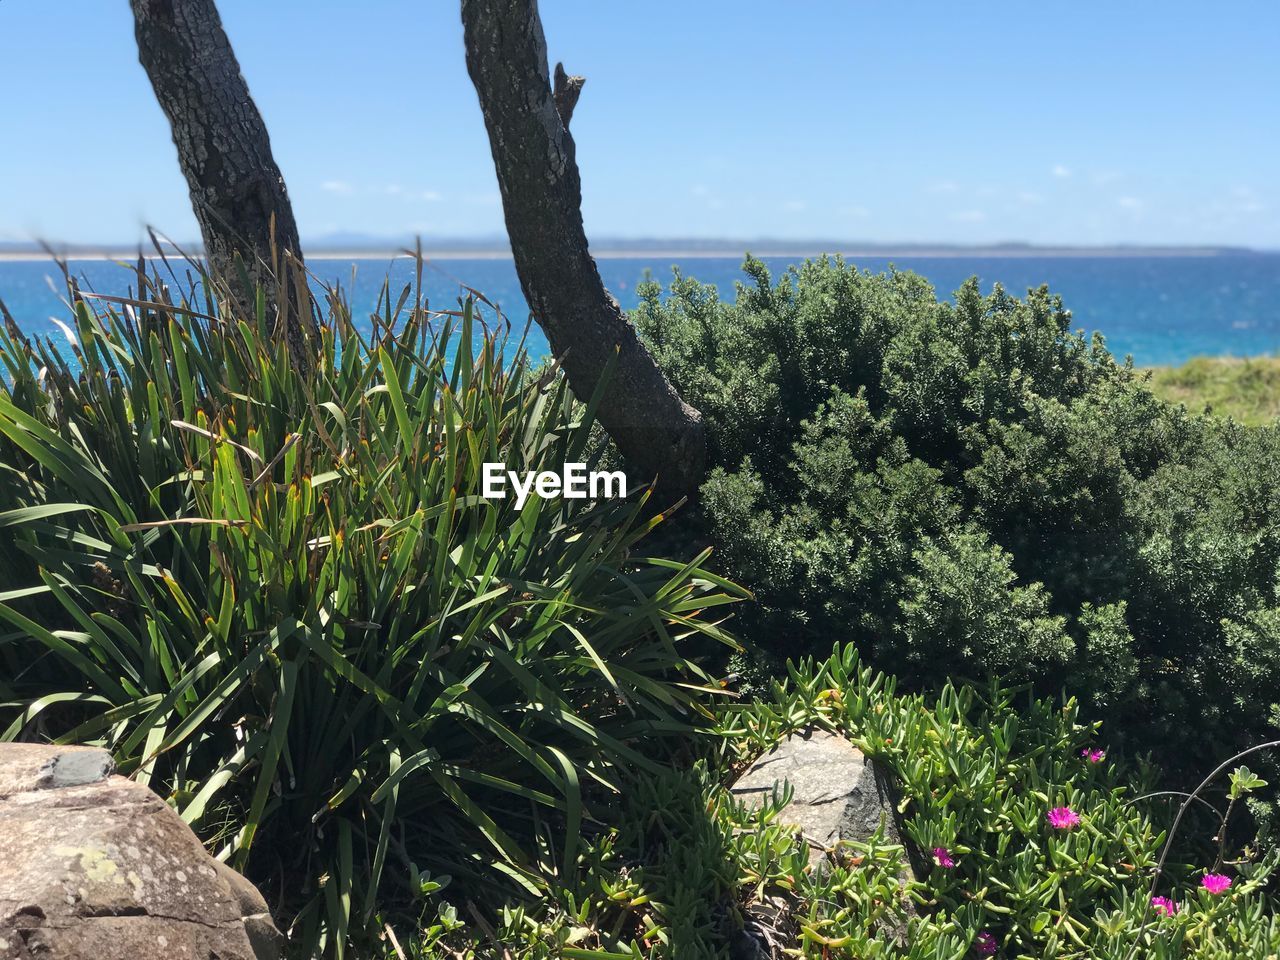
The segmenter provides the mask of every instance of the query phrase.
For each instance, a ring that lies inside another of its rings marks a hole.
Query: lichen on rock
[[[265,900],[247,880],[208,855],[193,832],[164,801],[142,785],[116,775],[109,754],[99,749],[28,744],[0,744],[0,960],[139,960],[182,957],[228,960],[277,960],[283,939],[272,923]]]

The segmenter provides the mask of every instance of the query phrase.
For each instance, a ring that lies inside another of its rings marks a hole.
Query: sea
[[[859,267],[879,272],[894,266],[926,277],[942,297],[949,297],[969,276],[977,276],[985,292],[997,283],[1020,295],[1044,283],[1062,296],[1076,328],[1103,334],[1111,351],[1119,357],[1131,356],[1138,366],[1175,365],[1197,356],[1256,356],[1280,354],[1280,253],[1228,253],[1199,256],[914,256],[846,258]],[[528,317],[513,263],[509,258],[429,258],[422,281],[431,308],[454,309],[470,287],[481,292],[521,328]],[[604,282],[625,308],[637,305],[637,286],[650,277],[666,285],[677,268],[682,274],[716,286],[722,299],[732,300],[744,277],[741,257],[640,254],[598,260]],[[50,261],[0,261],[0,299],[28,335],[65,337],[55,319],[66,320],[65,292],[57,267]],[[359,319],[375,309],[383,283],[389,278],[394,302],[404,285],[412,282],[416,265],[409,259],[327,259],[309,256],[307,265],[322,282],[342,285]],[[133,271],[112,260],[72,260],[69,266],[85,290],[127,296]],[[798,257],[763,257],[776,278]],[[528,341],[532,355],[544,355],[549,348],[535,326]]]

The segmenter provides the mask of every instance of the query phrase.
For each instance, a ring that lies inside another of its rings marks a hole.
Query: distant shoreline
[[[1124,259],[1160,257],[1164,258],[1242,256],[1274,256],[1277,252],[1235,248],[1209,247],[978,247],[966,248],[939,246],[812,248],[767,247],[753,249],[749,242],[739,248],[631,247],[602,247],[591,252],[598,259],[677,259],[682,260],[740,258],[750,251],[753,256],[764,258],[810,258],[825,255],[840,255],[847,259],[981,258],[988,259],[1084,258]],[[411,258],[411,254],[403,249],[319,249],[306,253],[308,261],[394,260]],[[447,249],[423,251],[424,260],[510,260],[513,256],[506,249]],[[108,248],[85,248],[58,253],[67,261],[135,261],[139,251]],[[45,251],[9,250],[0,252],[0,262],[51,262],[52,258]],[[159,259],[157,254],[145,254],[147,260]],[[182,256],[171,252],[175,260]]]

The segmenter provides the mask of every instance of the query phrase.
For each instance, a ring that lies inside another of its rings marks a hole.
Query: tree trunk
[[[557,66],[557,90],[551,88],[545,40],[535,0],[461,0],[468,71],[479,96],[502,195],[506,224],[523,293],[579,399],[589,398],[616,351],[618,361],[599,408],[599,419],[628,461],[649,479],[657,476],[664,495],[695,491],[705,471],[705,439],[701,414],[683,402],[636,335],[635,329],[605,288],[589,251],[581,214],[581,185],[569,123],[583,78],[570,78]]]
[[[301,266],[302,257],[296,224],[282,175],[273,157],[265,124],[250,95],[213,0],[131,0],[140,59],[168,121],[202,235],[209,270],[230,290],[237,308],[250,318],[254,310],[252,290],[243,284],[238,259],[255,287],[259,284],[266,294],[269,317],[275,314],[277,331],[285,334],[296,362],[306,363],[310,355],[305,342],[315,327]]]

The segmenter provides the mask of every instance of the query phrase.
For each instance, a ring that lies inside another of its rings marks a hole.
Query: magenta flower
[[[1223,893],[1232,886],[1232,882],[1231,878],[1225,875],[1214,873],[1206,873],[1201,880],[1201,886],[1212,895],[1218,895]]]
[[[1151,898],[1151,904],[1154,910],[1162,916],[1174,916],[1179,910],[1177,903],[1169,898],[1161,896],[1156,896]]]
[[[1085,759],[1090,763],[1095,764],[1102,762],[1106,756],[1105,751],[1098,749],[1084,748],[1081,752],[1081,757]]]
[[[997,951],[997,944],[995,938],[990,932],[983,931],[978,933],[973,946],[974,952],[981,956],[993,956]]]
[[[944,869],[950,869],[954,868],[956,864],[948,848],[939,846],[932,849],[932,853],[933,859],[936,865]]]
[[[1080,824],[1082,818],[1069,807],[1052,808],[1046,815],[1051,826],[1057,830],[1071,830]]]

